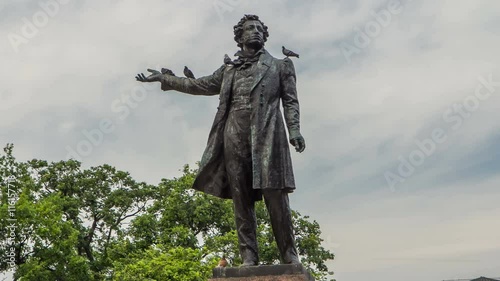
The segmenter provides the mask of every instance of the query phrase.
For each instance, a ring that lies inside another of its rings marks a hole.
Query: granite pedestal
[[[314,281],[314,279],[306,269],[302,265],[292,264],[281,264],[279,265],[265,265],[241,267],[218,267],[213,269],[213,278],[208,281]]]

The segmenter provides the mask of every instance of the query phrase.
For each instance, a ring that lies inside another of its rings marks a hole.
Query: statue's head
[[[234,39],[237,43],[238,47],[242,47],[244,45],[249,45],[257,48],[263,47],[269,35],[268,31],[268,27],[261,21],[257,15],[245,15],[234,27]]]

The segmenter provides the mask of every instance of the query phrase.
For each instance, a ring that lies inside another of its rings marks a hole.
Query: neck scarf
[[[235,56],[238,56],[238,59],[234,60],[233,62],[235,66],[238,70],[241,69],[245,69],[249,67],[255,62],[259,60],[260,55],[264,53],[264,49],[262,47],[261,49],[251,56],[249,56],[242,51],[244,50],[240,50],[235,53]]]

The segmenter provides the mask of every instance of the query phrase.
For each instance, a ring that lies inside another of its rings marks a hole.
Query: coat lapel
[[[272,58],[272,57],[266,50],[265,53],[261,55],[257,64],[256,75],[255,79],[250,89],[250,92],[252,92],[256,85],[260,82],[267,72],[271,64]]]
[[[232,85],[234,79],[235,69],[233,66],[229,66],[224,75],[220,96],[221,101],[226,107],[229,103]]]

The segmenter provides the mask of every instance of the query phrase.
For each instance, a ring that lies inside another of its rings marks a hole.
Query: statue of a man
[[[233,61],[226,58],[224,64],[211,75],[196,79],[173,76],[171,70],[164,74],[154,70],[149,70],[152,74],[146,78],[142,73],[136,77],[138,81],[145,82],[160,81],[162,90],[174,90],[193,95],[219,95],[220,102],[200,165],[199,172],[193,185],[194,189],[219,197],[233,200],[240,252],[244,266],[257,265],[259,261],[256,236],[256,219],[254,207],[255,201],[264,198],[270,217],[273,231],[279,250],[282,263],[300,264],[295,245],[288,194],[295,189],[295,185],[289,146],[288,142],[299,152],[305,150],[305,142],[300,133],[299,118],[299,104],[297,99],[295,70],[292,62],[288,57],[284,59],[276,59],[265,50],[264,45],[269,35],[267,26],[255,15],[245,15],[234,28],[235,41],[240,49],[235,55],[239,58]],[[280,108],[280,100],[284,109],[284,116],[289,134],[288,141]]]

